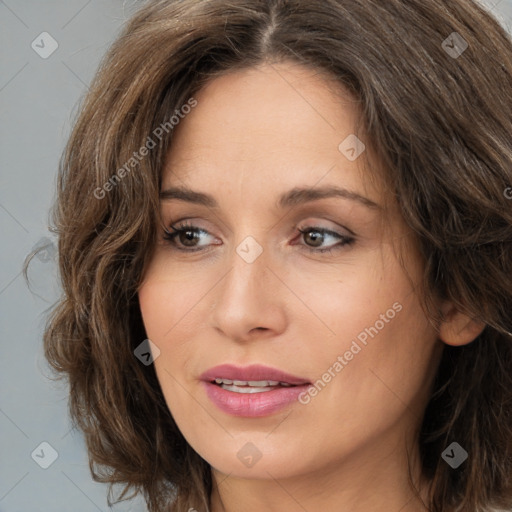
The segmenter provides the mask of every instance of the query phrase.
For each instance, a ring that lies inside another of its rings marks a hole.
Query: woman
[[[512,184],[512,45],[508,34],[480,6],[468,0],[323,0],[162,0],[148,2],[135,14],[107,54],[85,100],[61,164],[54,222],[58,233],[63,295],[45,331],[46,356],[54,368],[70,379],[70,414],[85,434],[94,478],[100,481],[125,484],[125,493],[143,491],[150,511],[374,511],[477,511],[512,507],[512,216],[509,192]]]

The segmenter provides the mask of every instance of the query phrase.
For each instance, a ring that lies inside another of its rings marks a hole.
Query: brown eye
[[[178,250],[193,252],[203,250],[208,244],[202,245],[198,243],[201,239],[201,235],[207,235],[211,236],[208,232],[196,226],[188,225],[180,225],[176,227],[171,226],[172,232],[165,230],[163,237],[164,240]]]
[[[303,232],[304,238],[306,242],[314,247],[318,247],[322,245],[325,236],[317,231],[311,230],[307,230]]]
[[[182,244],[186,246],[191,247],[195,246],[197,241],[199,238],[196,231],[190,229],[186,229],[178,232],[177,237]]]
[[[299,230],[306,244],[306,250],[315,253],[331,252],[340,249],[344,246],[349,245],[355,242],[355,238],[351,236],[345,236],[333,231],[322,228],[312,227],[301,229]],[[320,248],[329,237],[341,241],[324,248]]]

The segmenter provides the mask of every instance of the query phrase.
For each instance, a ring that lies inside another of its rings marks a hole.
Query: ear
[[[472,318],[456,309],[450,302],[442,307],[445,315],[445,320],[440,324],[439,331],[439,337],[446,344],[454,346],[460,346],[468,344],[475,340],[481,334],[485,327],[485,323]]]

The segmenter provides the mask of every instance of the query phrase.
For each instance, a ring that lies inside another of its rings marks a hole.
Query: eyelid
[[[344,225],[340,225],[333,221],[329,221],[337,226],[333,228],[321,225],[322,221],[311,220],[309,221],[304,221],[304,223],[300,223],[297,228],[298,230],[305,229],[311,229],[309,230],[317,229],[335,234],[343,235],[337,232],[340,230],[345,230],[349,236],[356,237],[356,234],[350,229]]]
[[[168,235],[175,235],[187,230],[190,230],[196,233],[203,233],[208,235],[214,238],[216,238],[210,231],[192,223],[186,220],[184,221],[178,221],[169,227],[174,231],[171,233],[164,227],[164,232]]]
[[[312,213],[296,222],[297,227],[316,228],[334,232],[341,230],[346,231],[351,236],[357,237],[356,233],[349,228],[344,224],[340,223],[341,219],[337,219],[332,215],[321,213],[316,214]]]

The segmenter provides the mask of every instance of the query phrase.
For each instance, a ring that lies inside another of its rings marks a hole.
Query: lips
[[[218,379],[225,380],[227,385],[234,384],[237,380],[239,385],[252,385],[252,383],[259,383],[254,385],[261,387],[261,383],[266,383],[283,385],[298,386],[311,383],[305,378],[292,375],[277,369],[261,365],[253,365],[245,367],[238,367],[233,365],[223,364],[212,368],[203,373],[200,378],[201,380],[213,383]]]
[[[289,374],[280,370],[260,365],[254,365],[246,367],[238,367],[231,365],[220,365],[209,370],[202,374],[201,378],[206,394],[213,404],[225,413],[234,416],[252,418],[267,416],[275,413],[296,402],[300,394],[305,392],[311,384],[307,379]]]

